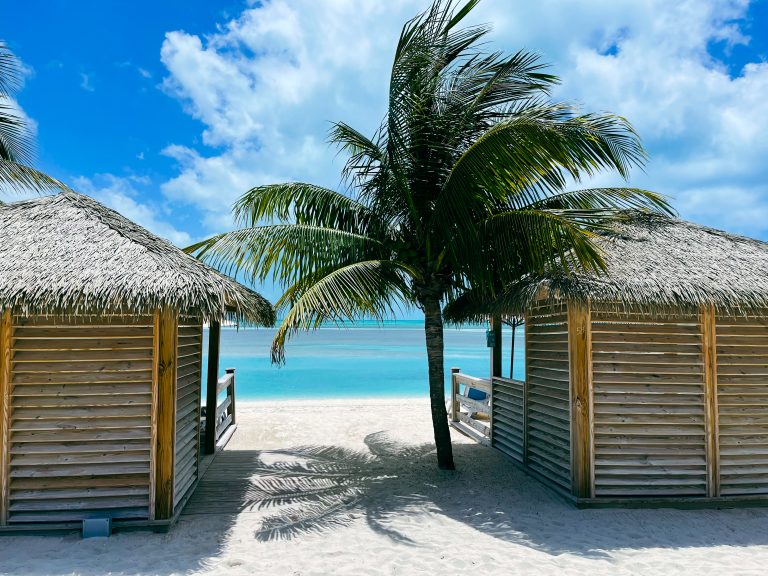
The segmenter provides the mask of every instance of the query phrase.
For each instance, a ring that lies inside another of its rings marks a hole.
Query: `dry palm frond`
[[[205,320],[227,318],[260,324],[273,324],[274,309],[263,297],[188,255],[178,248],[87,196],[70,192],[30,200],[0,205],[0,307],[13,309],[19,313],[82,314],[121,313],[142,313],[165,307],[201,315]]]
[[[534,300],[543,297],[552,300],[565,299],[606,303],[625,309],[661,312],[680,308],[693,309],[699,306],[712,304],[720,311],[738,314],[765,310],[768,306],[768,243],[662,215],[634,213],[610,233],[594,241],[603,254],[605,273],[586,273],[566,274],[556,269],[546,275],[521,282],[492,305],[495,311],[520,312]]]

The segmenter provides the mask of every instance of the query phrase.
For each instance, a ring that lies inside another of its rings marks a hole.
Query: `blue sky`
[[[342,120],[370,133],[384,114],[388,67],[401,24],[425,6],[427,0],[271,0],[263,2],[186,0],[130,1],[1,0],[0,35],[22,60],[28,73],[17,103],[38,128],[38,166],[180,245],[230,227],[229,208],[237,196],[255,184],[300,179],[334,187],[339,186],[339,160],[324,140],[330,120]],[[580,102],[587,111],[609,110],[627,116],[640,133],[652,157],[645,171],[634,173],[630,184],[668,193],[684,218],[768,240],[768,0],[749,1],[571,0],[484,0],[473,19],[494,24],[491,47],[509,51],[524,47],[539,51],[563,81],[555,98]],[[598,176],[593,185],[621,184],[614,175]]]

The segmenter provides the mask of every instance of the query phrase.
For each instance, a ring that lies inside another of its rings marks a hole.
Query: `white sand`
[[[245,472],[263,489],[274,492],[313,487],[302,501],[258,509],[259,492],[243,493],[248,509],[235,515],[217,514],[185,515],[169,534],[121,533],[106,539],[83,540],[77,535],[38,537],[0,537],[0,573],[32,575],[65,574],[274,574],[281,575],[346,574],[692,574],[764,574],[768,568],[768,509],[693,511],[663,510],[577,510],[512,466],[504,456],[455,434],[456,473],[439,472],[423,445],[430,441],[431,431],[426,402],[346,401],[238,404],[239,429],[227,450],[247,451],[254,468]],[[294,448],[307,445],[336,447],[309,457]],[[296,531],[291,533],[291,520],[306,520]],[[264,525],[283,525],[273,532],[263,532]]]

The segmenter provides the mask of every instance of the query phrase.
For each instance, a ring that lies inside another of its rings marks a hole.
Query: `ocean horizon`
[[[423,320],[398,320],[381,323],[363,321],[341,327],[323,326],[313,331],[296,333],[287,344],[285,365],[275,366],[270,361],[270,347],[276,329],[222,327],[219,374],[223,375],[225,368],[236,368],[237,399],[248,401],[290,399],[424,397],[428,394],[427,363]],[[490,372],[490,354],[486,344],[485,325],[445,328],[445,353],[446,391],[450,390],[450,367],[459,367],[463,373],[486,378]],[[518,328],[515,349],[515,378],[522,378],[524,374],[524,340],[522,330]],[[511,328],[504,327],[502,375],[509,376]],[[203,376],[207,373],[208,330],[204,329]]]

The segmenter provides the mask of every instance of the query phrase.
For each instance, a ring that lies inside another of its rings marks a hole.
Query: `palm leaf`
[[[20,89],[22,84],[21,63],[10,50],[5,42],[0,41],[0,97],[9,98]]]
[[[363,235],[331,228],[298,224],[279,224],[243,228],[215,236],[185,248],[186,252],[193,254],[202,260],[232,275],[243,273],[252,280],[263,281],[272,274],[272,279],[286,286],[320,269],[333,268],[363,259],[367,259],[373,255],[381,257],[385,249],[379,241]]]
[[[23,116],[20,115],[17,107],[6,104],[0,103],[0,158],[8,161],[24,163],[30,163],[34,155],[33,152],[34,149],[32,135]]]
[[[324,321],[342,322],[346,320],[366,317],[379,320],[394,316],[397,309],[408,297],[408,288],[406,280],[407,268],[396,262],[377,260],[356,262],[337,269],[310,283],[302,283],[299,289],[289,288],[277,303],[276,307],[291,305],[273,340],[272,351],[273,361],[280,363],[284,361],[285,342],[292,334],[301,329],[317,328]]]
[[[246,226],[253,227],[264,221],[272,222],[276,221],[285,222],[293,220],[296,224],[327,228],[332,228],[352,232],[360,232],[377,219],[376,214],[363,204],[334,190],[310,184],[300,183],[287,183],[255,187],[244,194],[236,203],[233,210],[236,221]]]
[[[10,192],[14,193],[35,192],[41,193],[55,191],[65,191],[70,189],[66,184],[39,171],[19,163],[3,159],[0,159],[0,192]]]
[[[676,214],[669,203],[668,198],[661,194],[650,191],[634,188],[595,188],[569,191],[544,198],[529,205],[530,209],[558,209],[606,211],[607,210],[614,211],[637,210],[646,211],[650,209],[671,215]]]

